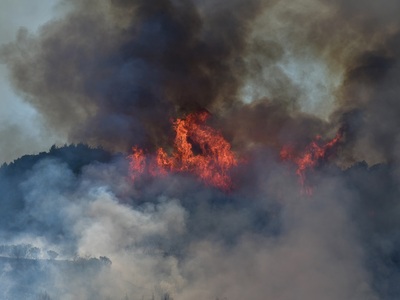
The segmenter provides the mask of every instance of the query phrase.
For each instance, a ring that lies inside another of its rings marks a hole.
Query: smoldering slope
[[[194,178],[175,174],[156,180],[147,179],[133,184],[129,178],[127,161],[123,156],[83,147],[54,149],[48,154],[25,158],[1,169],[3,251],[20,260],[4,260],[1,284],[5,300],[25,291],[24,298],[35,297],[44,290],[55,299],[141,298],[168,293],[176,299],[394,299],[399,296],[398,211],[399,71],[399,5],[397,1],[333,1],[315,0],[287,1],[238,0],[172,1],[77,1],[63,1],[69,12],[44,26],[37,36],[21,29],[15,42],[1,48],[1,60],[6,63],[15,87],[46,119],[49,128],[69,137],[68,141],[100,145],[111,151],[128,151],[134,144],[150,149],[171,147],[170,119],[201,109],[208,109],[213,115],[212,123],[229,139],[237,153],[248,158],[234,176],[236,188],[229,194],[205,186]],[[338,128],[345,128],[345,138],[336,159],[310,175],[316,191],[311,199],[301,196],[293,165],[280,162],[277,153],[281,146],[289,144],[301,150],[317,133],[326,138],[332,137]],[[15,245],[31,245],[35,266],[28,268],[30,260],[22,259],[20,252],[6,252]],[[344,172],[335,165],[349,168]]]
[[[205,186],[194,177],[176,174],[156,179],[147,178],[132,185],[125,157],[80,145],[53,149],[47,154],[24,157],[1,169],[1,195],[2,279],[1,283],[2,299],[36,299],[45,292],[52,299],[146,299],[167,294],[176,299],[389,299],[398,294],[398,266],[396,262],[398,238],[395,233],[399,226],[395,200],[399,194],[395,183],[389,187],[395,193],[378,204],[371,192],[384,196],[391,182],[381,175],[389,177],[391,172],[384,165],[374,171],[360,165],[344,172],[332,166],[315,172],[317,184],[313,197],[300,196],[300,188],[293,169],[280,163],[274,153],[253,153],[252,163],[243,167],[235,177],[240,183],[230,195]],[[25,245],[37,249],[34,257],[30,251],[4,253],[5,245],[10,248]],[[371,188],[373,182],[380,182],[385,184]],[[59,254],[52,258],[49,250]]]

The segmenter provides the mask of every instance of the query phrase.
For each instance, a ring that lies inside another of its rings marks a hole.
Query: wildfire
[[[315,140],[310,143],[302,153],[296,154],[293,148],[287,146],[282,148],[280,155],[281,159],[293,161],[297,166],[296,174],[299,176],[299,181],[302,187],[302,192],[307,195],[312,195],[313,192],[312,187],[308,186],[306,180],[306,174],[307,170],[315,168],[322,160],[326,160],[328,157],[332,155],[332,149],[334,149],[343,137],[343,134],[340,130],[331,141],[321,145],[322,136],[316,136]]]
[[[191,113],[186,118],[178,119],[172,124],[176,134],[174,142],[174,150],[170,155],[162,148],[158,149],[156,155],[151,157],[145,154],[143,150],[133,146],[133,154],[129,155],[131,175],[134,181],[137,176],[146,172],[153,176],[161,176],[170,172],[174,173],[179,172],[188,172],[196,175],[205,183],[225,190],[229,190],[232,184],[229,174],[230,169],[239,164],[229,144],[223,137],[220,132],[206,125],[205,122],[209,116],[209,112]]]

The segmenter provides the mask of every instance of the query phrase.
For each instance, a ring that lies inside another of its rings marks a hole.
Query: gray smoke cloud
[[[47,126],[75,143],[80,142],[106,149],[89,148],[83,145],[52,148],[49,153],[24,157],[0,169],[0,238],[1,289],[5,299],[21,298],[82,299],[246,299],[398,299],[400,226],[398,208],[399,80],[399,5],[395,0],[375,1],[275,0],[228,1],[209,0],[103,1],[61,1],[65,14],[44,25],[37,34],[21,28],[15,41],[0,48],[0,58],[6,65],[15,88],[45,119]],[[131,182],[126,154],[134,144],[152,150],[163,145],[168,151],[174,139],[170,121],[191,112],[205,109],[212,113],[211,125],[220,130],[244,160],[232,174],[236,189],[228,193],[206,186],[189,174],[175,174]],[[340,128],[345,133],[335,157],[320,163],[307,177],[314,190],[312,198],[301,194],[295,166],[279,159],[279,150],[286,144],[300,151],[319,133],[325,139],[332,138]]]
[[[14,182],[11,188],[2,186],[2,212],[9,217],[3,223],[1,233],[4,245],[0,247],[2,270],[2,288],[4,299],[21,296],[22,292],[17,287],[24,284],[24,299],[34,299],[44,293],[53,299],[136,299],[158,297],[168,294],[175,299],[238,299],[249,298],[306,299],[314,298],[333,299],[381,299],[374,287],[374,273],[366,263],[368,258],[379,264],[371,245],[364,247],[364,227],[375,223],[361,215],[352,216],[353,201],[362,184],[357,183],[358,189],[347,185],[341,170],[320,170],[315,174],[319,181],[313,198],[300,196],[297,178],[287,168],[270,155],[254,156],[256,166],[243,169],[246,177],[252,174],[252,182],[244,185],[228,195],[212,188],[203,186],[195,178],[176,174],[142,183],[132,184],[124,157],[112,156],[101,150],[72,146],[53,150],[47,155],[27,157],[1,169],[1,183]],[[8,199],[13,199],[14,208],[5,206]],[[366,209],[368,205],[363,202],[359,204]],[[353,172],[367,173],[354,168]]]
[[[66,14],[43,26],[37,35],[21,29],[15,42],[2,47],[1,57],[8,67],[14,85],[45,118],[49,126],[70,141],[101,145],[109,149],[126,151],[133,145],[141,145],[151,149],[170,144],[172,133],[170,129],[171,119],[199,109],[207,109],[213,113],[221,129],[240,148],[259,144],[278,147],[288,143],[301,144],[319,134],[331,138],[338,128],[345,126],[352,136],[341,158],[341,163],[346,166],[364,160],[371,164],[397,159],[397,107],[396,103],[398,70],[398,21],[395,14],[398,3],[388,0],[378,7],[374,2],[305,0],[294,3],[290,1],[231,1],[227,3],[219,1],[173,1],[162,0],[153,2],[131,1],[110,1],[99,5],[91,1],[63,1]]]

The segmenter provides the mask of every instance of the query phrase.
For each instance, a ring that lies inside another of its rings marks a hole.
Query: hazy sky
[[[62,138],[56,136],[45,127],[40,116],[31,106],[24,102],[21,95],[17,95],[12,87],[7,74],[7,70],[4,64],[0,64],[0,137],[1,141],[0,148],[0,162],[9,162],[25,154],[31,154],[46,150],[53,144],[63,142]],[[30,33],[35,33],[40,26],[59,13],[60,10],[56,7],[57,0],[0,0],[0,44],[3,45],[15,39],[18,30],[23,27],[27,28]]]

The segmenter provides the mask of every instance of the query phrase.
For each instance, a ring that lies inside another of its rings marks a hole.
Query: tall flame
[[[313,169],[323,160],[327,159],[331,154],[331,150],[337,146],[343,136],[342,131],[339,131],[333,139],[326,143],[321,145],[322,136],[317,136],[305,149],[301,154],[297,154],[292,147],[287,146],[283,147],[280,153],[281,159],[286,160],[293,161],[297,166],[296,174],[299,176],[299,181],[302,187],[302,192],[307,195],[312,195],[313,191],[312,187],[307,184],[306,179],[306,173],[308,169]]]
[[[186,118],[178,119],[172,124],[176,133],[173,152],[169,155],[163,148],[159,148],[155,156],[151,160],[146,156],[143,150],[133,146],[133,154],[129,156],[130,162],[130,168],[132,172],[132,179],[135,180],[138,174],[142,174],[146,171],[153,176],[157,176],[164,175],[168,172],[189,172],[195,174],[205,183],[225,190],[230,190],[232,183],[229,174],[230,169],[239,163],[231,150],[231,146],[223,137],[220,132],[206,125],[205,122],[209,116],[208,112],[197,113],[189,114]]]

